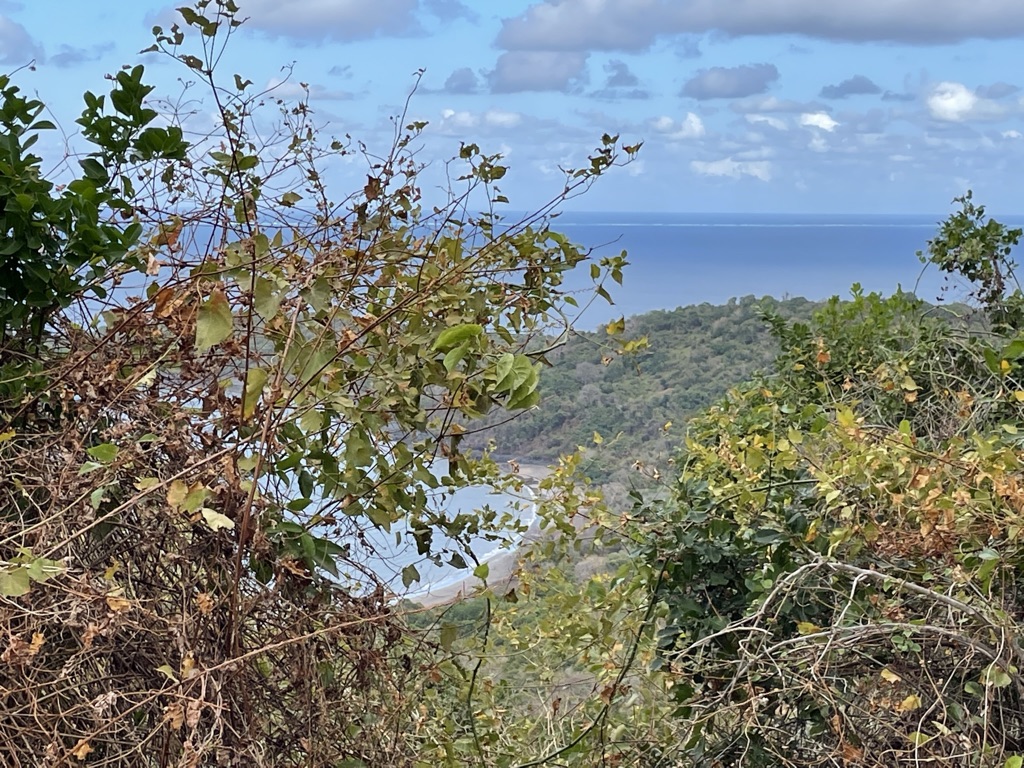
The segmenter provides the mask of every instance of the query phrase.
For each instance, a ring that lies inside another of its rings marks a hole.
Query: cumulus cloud
[[[771,84],[780,78],[778,70],[773,64],[762,63],[732,67],[714,67],[702,70],[684,84],[680,95],[702,100],[725,98],[742,98],[766,92]]]
[[[456,133],[464,129],[482,127],[501,129],[514,128],[522,122],[522,116],[517,112],[508,112],[504,110],[490,110],[480,113],[463,110],[443,110],[441,114],[440,130],[445,133]]]
[[[479,117],[475,114],[469,111],[462,110],[458,111],[450,109],[446,109],[441,112],[442,119],[440,127],[443,131],[447,132],[453,130],[475,128],[479,123]]]
[[[988,99],[1001,99],[1020,92],[1020,87],[1002,81],[985,86],[981,86],[976,89],[976,92],[980,97]]]
[[[772,165],[770,161],[764,160],[737,160],[731,157],[713,161],[691,161],[690,166],[691,170],[700,175],[716,177],[724,177],[738,179],[744,176],[749,176],[764,181],[770,181],[772,174]]]
[[[889,91],[885,91],[881,97],[883,101],[894,102],[911,102],[916,100],[916,96],[911,93],[904,93]]]
[[[730,105],[730,109],[739,114],[762,113],[792,113],[815,112],[828,112],[831,108],[819,102],[806,102],[789,99],[782,99],[772,96],[755,96],[744,99],[737,100]]]
[[[626,63],[617,59],[611,59],[604,67],[607,77],[605,85],[606,88],[624,88],[635,87],[639,85],[639,80]]]
[[[568,92],[585,80],[586,53],[578,52],[536,51],[511,51],[502,54],[497,60],[495,68],[488,76],[492,92],[497,93],[504,93],[530,91],[557,91]]]
[[[668,116],[661,116],[652,121],[652,127],[666,138],[670,140],[684,140],[700,138],[706,134],[706,129],[700,117],[689,111],[683,118],[677,121]]]
[[[84,48],[75,47],[67,45],[61,45],[58,53],[48,58],[48,62],[60,68],[68,68],[83,63],[98,60],[103,54],[113,50],[114,42],[107,42]]]
[[[505,128],[515,127],[522,122],[522,115],[517,112],[508,111],[497,109],[492,109],[485,112],[483,116],[484,123],[493,126]]]
[[[34,59],[41,60],[43,56],[42,48],[29,34],[23,26],[6,16],[0,15],[0,63],[19,66],[26,64]]]
[[[857,74],[837,84],[824,86],[819,94],[821,98],[836,99],[841,99],[856,95],[873,95],[882,93],[882,89],[866,76]]]
[[[581,50],[644,50],[660,37],[716,31],[731,36],[768,35],[797,35],[830,40],[900,42],[915,44],[943,44],[971,38],[1006,39],[1024,35],[1024,5],[1017,0],[977,0],[971,4],[956,0],[861,0],[857,2],[823,2],[819,0],[547,0],[536,2],[519,16],[505,19],[497,43],[506,49]]]
[[[820,129],[829,132],[833,132],[838,127],[839,123],[826,113],[822,112],[816,112],[814,113],[805,113],[800,115],[800,124],[805,127],[811,127]]]
[[[639,87],[639,78],[634,74],[626,63],[620,60],[613,59],[606,63],[604,67],[606,78],[604,85],[601,89],[594,91],[590,95],[599,98],[615,100],[620,99],[647,99],[650,95],[648,91]]]
[[[248,18],[246,28],[259,30],[267,35],[319,42],[331,40],[344,41],[382,36],[404,36],[419,30],[416,13],[419,8],[419,0],[375,0],[371,4],[358,0],[247,0],[242,5],[242,14]],[[433,3],[437,7],[446,5]]]
[[[446,92],[454,94],[471,94],[476,93],[479,89],[480,84],[476,73],[468,67],[462,67],[453,71],[446,80],[443,89]]]
[[[755,114],[748,114],[744,117],[751,125],[764,124],[769,126],[776,130],[781,131],[788,130],[788,126],[784,120],[767,115]]]
[[[479,19],[479,15],[459,0],[424,0],[424,5],[427,11],[443,21],[452,21],[459,18],[464,18],[471,21],[475,21]]]
[[[1024,138],[1024,134],[1016,130],[1010,129],[1012,130],[1003,131],[1000,136],[1005,139],[1015,140],[1019,140]]]
[[[948,81],[937,84],[928,96],[926,102],[930,115],[936,120],[954,123],[960,123],[975,120],[984,120],[997,119],[1006,115],[1007,108],[993,100],[979,95],[961,83]]]

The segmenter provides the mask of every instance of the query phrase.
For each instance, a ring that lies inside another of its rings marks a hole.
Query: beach
[[[424,591],[405,597],[408,601],[416,603],[425,608],[432,608],[467,598],[486,586],[500,593],[513,586],[519,558],[519,549],[539,539],[542,534],[539,519],[535,516],[517,548],[501,552],[486,561],[489,568],[489,572],[486,584],[471,573],[459,580],[432,588],[428,586]],[[532,490],[536,493],[535,486],[552,472],[548,466],[532,464],[519,464],[517,474],[527,481]]]

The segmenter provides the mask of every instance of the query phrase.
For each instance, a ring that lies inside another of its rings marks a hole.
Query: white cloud
[[[483,117],[484,121],[490,125],[501,127],[513,127],[519,124],[522,120],[522,116],[520,113],[496,109],[491,109],[486,112]]]
[[[805,113],[800,115],[800,124],[805,127],[814,127],[829,132],[833,132],[838,127],[839,123],[826,113],[822,112],[817,112],[813,113]]]
[[[458,111],[450,109],[444,109],[442,113],[441,129],[447,131],[455,129],[462,129],[473,128],[477,126],[479,122],[478,117],[473,113],[466,111]]]
[[[702,100],[726,98],[741,98],[763,93],[779,78],[779,71],[775,65],[767,63],[760,63],[733,67],[713,67],[701,70],[683,85],[680,95]]]
[[[1024,134],[1019,131],[1011,129],[1001,133],[1001,137],[1007,139],[1016,140],[1024,138]]]
[[[42,49],[32,38],[23,26],[4,15],[0,15],[0,63],[20,66],[28,63],[34,59],[41,59],[43,55]]]
[[[698,174],[707,176],[732,178],[737,179],[748,176],[767,182],[772,178],[772,163],[765,160],[739,161],[730,157],[714,161],[691,161],[690,166],[691,170]]]
[[[328,40],[349,40],[371,38],[378,36],[402,36],[416,30],[419,26],[415,16],[419,0],[375,0],[371,4],[360,0],[246,0],[241,3],[241,17],[247,17],[246,28],[261,30],[269,35],[319,41]]]
[[[756,114],[746,114],[745,119],[752,124],[765,124],[779,131],[783,131],[788,129],[786,122],[782,119],[766,115]]]
[[[700,117],[689,111],[678,123],[673,118],[666,116],[661,116],[652,121],[653,128],[670,140],[684,140],[700,138],[706,134],[706,129]]]
[[[494,69],[488,76],[492,92],[503,93],[530,91],[569,91],[575,86],[586,80],[586,64],[588,55],[583,52],[535,51],[512,51],[501,54]]]
[[[762,113],[792,113],[825,111],[829,107],[819,102],[805,102],[788,99],[780,99],[774,96],[754,96],[736,100],[730,104],[730,109],[739,114]]]
[[[533,3],[523,14],[505,20],[497,42],[502,48],[524,50],[645,50],[661,37],[717,31],[732,36],[767,35],[796,35],[829,40],[903,42],[915,44],[940,44],[973,38],[1006,39],[1024,35],[1024,4],[1016,0],[975,0],[970,4],[959,0],[859,0],[855,2],[816,0],[546,0]]]
[[[938,84],[933,88],[926,101],[931,117],[946,122],[964,122],[972,120],[986,120],[1002,118],[1009,111],[1006,106],[991,99],[982,97],[962,83],[946,81]]]
[[[439,127],[442,132],[453,133],[481,127],[496,129],[500,133],[502,129],[514,128],[523,122],[523,117],[521,113],[496,109],[491,109],[481,113],[464,110],[455,110],[451,108],[447,108],[441,111],[441,121]]]

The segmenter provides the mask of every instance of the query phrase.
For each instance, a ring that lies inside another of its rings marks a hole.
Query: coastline
[[[512,585],[518,564],[519,551],[523,546],[539,539],[542,534],[537,517],[535,515],[529,527],[516,547],[502,552],[487,560],[489,571],[486,584],[471,573],[459,580],[432,588],[428,586],[424,591],[403,597],[404,600],[426,609],[438,607],[472,597],[474,593],[486,586],[499,590],[507,588]],[[536,496],[536,489],[532,487],[552,473],[548,466],[533,464],[519,464],[517,474],[525,480]]]

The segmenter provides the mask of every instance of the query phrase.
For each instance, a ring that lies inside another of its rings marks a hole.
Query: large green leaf
[[[196,330],[196,347],[202,351],[210,348],[224,341],[233,333],[233,318],[231,309],[223,290],[217,288],[200,307],[198,312]]]

